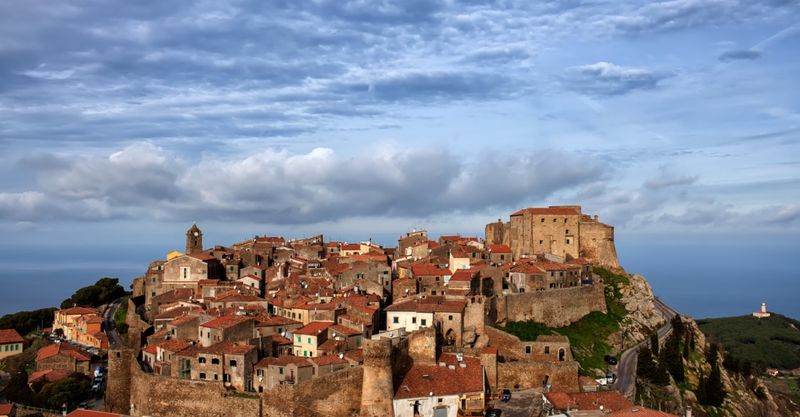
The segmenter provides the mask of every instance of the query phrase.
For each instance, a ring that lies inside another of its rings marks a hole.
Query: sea
[[[746,315],[759,308],[762,302],[767,303],[767,310],[800,319],[800,268],[795,263],[800,257],[798,239],[791,237],[733,237],[729,236],[675,237],[633,235],[618,232],[616,238],[617,249],[622,266],[629,272],[642,274],[649,281],[658,297],[682,313],[698,318]],[[143,274],[150,261],[163,258],[165,250],[157,245],[136,244],[124,245],[113,244],[93,246],[0,245],[0,315],[58,305],[78,288],[91,284],[103,277],[117,277],[127,289],[133,279]]]

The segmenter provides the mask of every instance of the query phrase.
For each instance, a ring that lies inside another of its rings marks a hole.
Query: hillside
[[[741,361],[749,361],[756,367],[762,369],[769,367],[781,369],[791,369],[800,368],[800,322],[778,314],[774,314],[770,317],[761,319],[750,316],[744,316],[697,320],[700,329],[708,338],[719,342],[730,355]]]

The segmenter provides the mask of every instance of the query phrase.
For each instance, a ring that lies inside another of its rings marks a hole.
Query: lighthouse
[[[766,303],[762,303],[761,306],[760,311],[753,312],[752,315],[760,319],[770,317],[771,314],[767,312],[766,305]]]

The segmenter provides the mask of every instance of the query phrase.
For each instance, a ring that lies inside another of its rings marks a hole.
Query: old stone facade
[[[592,217],[581,213],[581,206],[552,206],[545,208],[529,208],[520,210],[512,214],[508,223],[498,222],[487,224],[485,230],[486,244],[500,244],[509,245],[515,260],[527,256],[550,254],[574,258],[582,257],[599,264],[611,267],[619,267],[614,244],[614,234],[613,227],[599,222],[597,216]]]

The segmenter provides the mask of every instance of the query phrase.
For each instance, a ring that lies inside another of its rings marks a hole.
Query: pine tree
[[[656,333],[652,333],[650,336],[650,348],[652,352],[653,355],[658,356],[659,354],[659,348],[660,348],[658,336],[657,331]]]
[[[645,346],[640,348],[637,360],[637,377],[649,381],[654,384],[662,385],[666,385],[670,382],[666,371],[663,367],[658,366],[652,353],[648,347]]]

